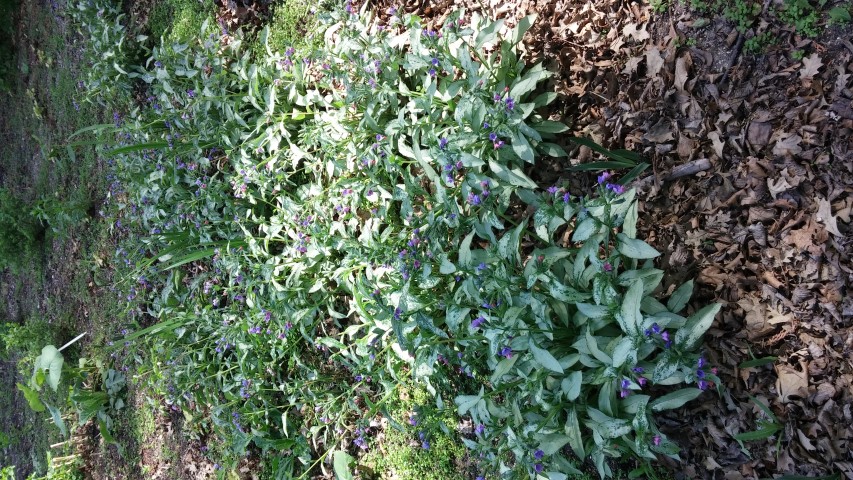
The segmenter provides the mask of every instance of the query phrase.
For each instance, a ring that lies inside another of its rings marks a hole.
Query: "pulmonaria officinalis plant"
[[[534,94],[549,72],[518,57],[517,45],[534,20],[527,16],[502,38],[503,23],[452,13],[440,30],[426,30],[417,16],[393,17],[389,26],[351,9],[332,13],[325,48],[301,59],[291,50],[253,60],[239,42],[205,26],[197,43],[155,46],[145,64],[125,69],[145,85],[145,102],[112,127],[120,144],[114,150],[118,186],[126,198],[114,223],[130,240],[115,256],[126,268],[128,309],[133,316],[142,311],[160,321],[125,337],[142,364],[139,375],[199,432],[216,435],[227,448],[207,454],[232,465],[253,446],[275,457],[282,475],[307,475],[327,458],[335,458],[335,468],[346,469],[352,454],[371,449],[380,415],[404,425],[410,413],[396,418],[383,407],[410,376],[434,394],[437,408],[448,408],[438,387],[452,384],[456,415],[472,419],[474,435],[463,442],[477,452],[483,475],[535,475],[556,480],[577,469],[576,460],[591,457],[603,477],[610,473],[605,459],[627,455],[653,460],[655,453],[675,456],[677,449],[655,425],[653,413],[685,404],[717,379],[699,361],[696,351],[719,306],[710,306],[683,317],[693,283],[680,286],[663,305],[655,294],[664,274],[652,265],[658,252],[637,237],[636,194],[605,172],[593,192],[570,192],[560,184],[544,189],[525,173],[543,157],[567,157],[555,139],[569,127],[546,118],[543,108],[556,98],[554,93]],[[423,450],[435,447],[427,433],[417,441]],[[658,386],[696,384],[667,394]],[[532,217],[512,214],[518,205]]]

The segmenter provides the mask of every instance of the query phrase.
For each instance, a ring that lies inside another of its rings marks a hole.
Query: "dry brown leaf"
[[[672,128],[672,122],[665,118],[662,119],[652,126],[649,130],[643,137],[646,141],[656,144],[660,144],[674,139]]]
[[[683,92],[684,90],[684,85],[688,77],[688,72],[692,63],[692,59],[689,53],[686,53],[676,60],[675,71],[674,85],[677,90]]]
[[[826,240],[827,235],[824,229],[820,229],[812,219],[808,217],[806,225],[799,229],[792,230],[782,239],[787,243],[796,246],[799,251],[808,251],[814,254],[821,254],[821,246]]]
[[[647,24],[640,25],[635,23],[628,23],[623,29],[622,33],[624,37],[632,38],[637,41],[641,42],[650,38],[650,34],[646,30]]]
[[[647,70],[645,75],[649,78],[653,78],[658,75],[664,64],[664,59],[659,49],[655,45],[648,48],[645,54]]]
[[[778,156],[789,155],[795,156],[802,153],[803,149],[800,146],[802,139],[799,135],[793,134],[782,134],[782,138],[777,141],[773,148],[773,154]]]
[[[772,125],[768,122],[763,122],[751,121],[747,131],[747,139],[750,144],[757,148],[762,147],[768,144],[772,130]]]
[[[712,146],[718,158],[723,159],[723,154],[725,143],[722,141],[719,133],[715,131],[708,134],[708,138],[712,140]]]
[[[778,397],[781,402],[786,403],[790,400],[790,397],[795,395],[804,398],[807,396],[808,382],[808,376],[807,369],[803,367],[803,371],[799,371],[791,366],[783,364],[776,364],[775,368],[777,375],[777,379],[776,384]]]
[[[831,205],[829,201],[821,197],[817,197],[818,209],[815,219],[816,220],[824,225],[826,230],[834,235],[839,237],[843,236],[838,229],[836,219],[831,212]]]
[[[737,303],[745,312],[745,324],[747,336],[751,340],[755,340],[768,335],[776,330],[776,325],[780,323],[785,323],[791,321],[794,317],[790,314],[783,314],[773,307],[769,307],[765,305],[758,299],[750,295],[740,299]]]
[[[766,182],[772,198],[775,200],[779,194],[788,190],[795,187],[789,183],[786,178],[782,177],[774,180],[768,178]]]
[[[817,51],[808,57],[803,58],[802,62],[803,66],[800,70],[800,79],[809,79],[813,77],[818,74],[820,68],[823,64]]]
[[[628,59],[622,72],[624,74],[629,75],[636,72],[640,62],[642,61],[643,57],[639,56],[635,56]]]

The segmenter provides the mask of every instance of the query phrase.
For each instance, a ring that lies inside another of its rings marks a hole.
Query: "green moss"
[[[303,0],[280,1],[272,7],[272,13],[268,23],[269,30],[268,41],[269,46],[272,51],[282,53],[291,47],[295,49],[299,57],[307,55],[313,50],[321,45],[323,41],[322,33],[317,33],[319,24],[316,13],[324,9],[322,2],[311,2]],[[259,37],[253,44],[252,49],[256,55],[263,55],[267,52]]]
[[[389,426],[385,430],[380,446],[373,446],[364,457],[360,458],[359,465],[375,472],[375,478],[396,478],[402,480],[444,480],[450,478],[459,478],[464,465],[467,461],[467,449],[458,439],[454,431],[454,416],[451,410],[435,410],[433,397],[422,388],[408,384],[401,387],[399,397],[389,404],[388,413],[403,430]],[[418,425],[411,426],[408,420],[413,413]]]
[[[168,0],[156,3],[149,17],[149,26],[152,36],[156,39],[163,37],[165,43],[183,43],[199,37],[202,25],[206,19],[210,24],[214,23],[215,6],[211,0],[200,3],[196,0]]]

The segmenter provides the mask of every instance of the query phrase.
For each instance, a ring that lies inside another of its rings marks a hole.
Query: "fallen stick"
[[[705,158],[701,158],[672,168],[669,172],[661,176],[661,180],[665,181],[669,181],[688,176],[711,169],[711,163],[709,159]],[[647,187],[656,179],[654,174],[634,182],[634,186],[641,188]]]

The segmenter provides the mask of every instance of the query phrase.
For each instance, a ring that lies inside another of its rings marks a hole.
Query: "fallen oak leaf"
[[[774,365],[777,375],[776,385],[779,398],[784,404],[790,401],[790,397],[795,396],[804,398],[807,397],[808,385],[808,372],[806,362],[800,361],[804,371],[800,371],[788,365],[782,364]]]
[[[815,217],[815,220],[820,223],[824,224],[825,229],[837,237],[843,236],[838,229],[837,224],[836,217],[832,215],[830,202],[826,199],[818,196],[817,200],[818,206],[818,210]]]
[[[808,57],[803,58],[802,62],[803,66],[800,70],[800,79],[810,79],[818,74],[820,68],[823,64],[817,52],[816,52]]]

